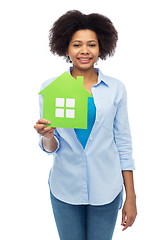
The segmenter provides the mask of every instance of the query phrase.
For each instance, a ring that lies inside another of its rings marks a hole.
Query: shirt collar
[[[98,75],[98,80],[97,85],[101,83],[102,80],[108,87],[109,85],[109,81],[107,76],[103,74],[99,68],[94,68],[96,72]],[[70,67],[67,72],[70,74],[71,74],[73,67]]]

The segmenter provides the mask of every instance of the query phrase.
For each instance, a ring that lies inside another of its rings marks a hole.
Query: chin
[[[74,63],[73,62],[73,66],[74,66],[79,69],[82,70],[88,70],[95,67],[94,66],[95,63],[91,64],[92,65],[88,64],[79,64],[81,65]]]

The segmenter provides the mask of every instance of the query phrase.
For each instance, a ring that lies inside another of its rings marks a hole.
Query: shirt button
[[[98,118],[96,121],[97,122],[99,122]]]
[[[92,136],[91,138],[90,136],[90,140],[93,140]]]

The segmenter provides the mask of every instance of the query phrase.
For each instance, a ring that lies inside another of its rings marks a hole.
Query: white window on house
[[[73,98],[65,98],[67,99],[61,98],[56,98],[55,107],[56,107],[55,114],[56,117],[69,118],[75,118],[75,99]]]
[[[56,112],[55,113],[56,117],[64,117],[64,109],[56,108]]]

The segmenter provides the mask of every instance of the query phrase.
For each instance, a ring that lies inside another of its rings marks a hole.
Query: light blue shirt
[[[127,95],[125,85],[119,80],[105,75],[97,68],[94,69],[98,74],[98,81],[96,85],[92,86],[91,90],[96,108],[96,116],[94,124],[84,149],[76,134],[74,129],[68,128],[56,128],[54,132],[54,136],[59,145],[53,153],[47,153],[53,155],[53,166],[49,175],[49,186],[52,193],[56,198],[64,202],[77,205],[81,204],[102,205],[107,204],[113,201],[117,195],[121,192],[121,198],[120,209],[122,205],[123,181],[122,170],[135,170],[134,161],[132,157],[132,142],[128,118],[127,103]],[[58,77],[54,77],[42,83],[41,90],[42,90]],[[42,119],[43,113],[43,96],[40,95],[40,116]],[[42,136],[40,136],[39,144],[43,151],[45,151],[42,145]],[[72,69],[70,68],[67,73],[70,73]]]

